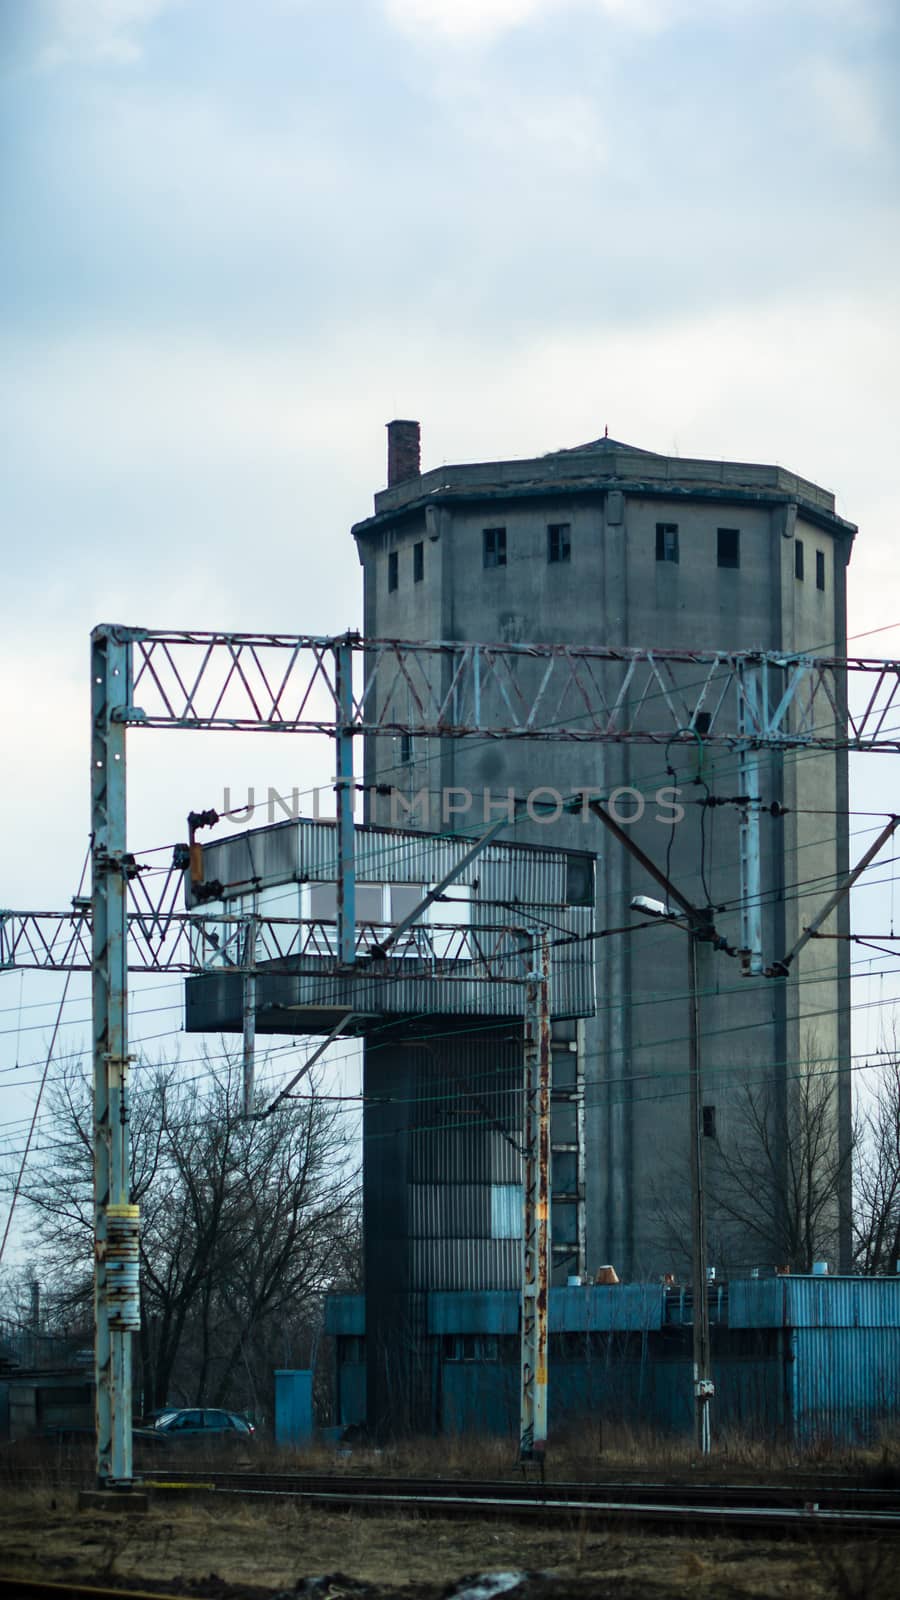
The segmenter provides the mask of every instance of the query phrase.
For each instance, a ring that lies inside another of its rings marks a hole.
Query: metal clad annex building
[[[367,826],[354,829],[358,958],[353,971],[340,970],[335,959],[337,843],[335,822],[299,818],[204,845],[202,894],[188,885],[188,904],[223,929],[252,914],[300,941],[278,956],[258,940],[255,1015],[259,1033],[328,1034],[333,1029],[363,1038],[363,1185],[367,1414],[377,1432],[431,1427],[431,1367],[425,1357],[428,1294],[435,1290],[517,1291],[521,1282],[524,976],[532,965],[533,931],[549,925],[555,930],[549,954],[552,1003],[550,1145],[553,1181],[551,1244],[554,1282],[580,1270],[585,1256],[583,1089],[583,1019],[594,1010],[595,861],[592,854],[497,840],[466,865],[469,842],[459,837]],[[244,1004],[241,973],[217,968],[214,955],[205,973],[186,982],[186,1028],[192,1032],[242,1030]],[[383,960],[379,944],[449,871],[459,875]]]

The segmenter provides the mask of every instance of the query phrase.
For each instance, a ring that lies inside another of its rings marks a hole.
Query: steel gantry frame
[[[362,639],[358,634],[327,636],[156,630],[104,624],[92,633],[92,887],[90,927],[94,1022],[96,1325],[98,1475],[102,1483],[127,1483],[131,1477],[131,1330],[136,1324],[136,1218],[129,1204],[127,978],[135,947],[151,955],[162,925],[127,909],[138,867],[126,846],[126,728],[324,733],[335,739],[338,825],[336,965],[352,972],[359,958],[353,847],[354,739],[382,735],[666,744],[702,740],[739,751],[746,781],[741,853],[748,882],[758,870],[759,808],[752,758],[759,748],[900,751],[888,719],[900,704],[900,662],[758,652],[712,652]],[[87,921],[72,914],[6,915],[0,928],[9,966],[29,951],[37,965],[79,964],[86,955]],[[170,914],[165,935],[192,940],[198,921]],[[759,970],[755,929],[746,924],[750,970]],[[848,710],[849,685],[859,686],[859,709]],[[260,919],[270,936],[278,919]]]
[[[886,728],[886,718],[900,709],[900,662],[863,657],[841,658],[758,651],[729,652],[365,639],[352,633],[338,637],[108,628],[100,630],[131,648],[137,706],[126,720],[157,728],[314,732],[340,737],[403,733],[423,737],[461,737],[471,734],[508,739],[622,740],[660,744],[697,738],[737,749],[747,738],[769,748],[900,750],[900,732]],[[742,687],[749,667],[759,671],[758,691],[747,698]],[[847,711],[848,686],[860,687],[860,708]],[[738,732],[738,708],[746,698],[744,727]]]

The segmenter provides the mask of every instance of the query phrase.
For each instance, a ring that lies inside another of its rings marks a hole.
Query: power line
[[[3,1235],[0,1241],[0,1264],[2,1262],[19,1193],[38,1117],[43,1094],[61,1021],[71,974],[67,973],[42,1076],[28,1134],[10,1204]],[[90,857],[93,840],[93,835],[89,840],[79,880],[77,895],[81,894]]]

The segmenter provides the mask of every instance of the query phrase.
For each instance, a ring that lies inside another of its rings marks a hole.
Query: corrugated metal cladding
[[[837,1439],[863,1443],[875,1438],[886,1424],[895,1426],[900,1408],[900,1328],[842,1327],[798,1327],[791,1333],[794,1437],[799,1444],[809,1445],[821,1440]]]
[[[424,1312],[426,1290],[515,1288],[521,1274],[521,1241],[496,1227],[495,1190],[521,1187],[521,1163],[522,1029],[518,1022],[402,1042],[367,1042],[364,1060],[365,1123],[363,1172],[370,1406],[387,1431],[398,1426],[398,1406],[414,1426],[424,1426],[431,1405],[407,1331]]]
[[[477,1290],[486,1290],[498,1284],[513,1285],[521,1276],[521,1246],[517,1241],[455,1238],[451,1239],[413,1240],[410,1245],[410,1269],[413,1280],[418,1286],[445,1290],[465,1282]]]
[[[362,1336],[365,1332],[365,1299],[363,1295],[350,1294],[328,1295],[325,1302],[324,1331],[328,1334],[340,1336]]]
[[[663,1325],[664,1291],[660,1286],[636,1284],[612,1286],[587,1286],[579,1288],[551,1288],[549,1300],[549,1324],[551,1332],[640,1332],[660,1329]],[[519,1326],[519,1295],[508,1291],[494,1294],[434,1293],[428,1296],[428,1332],[434,1334],[484,1332],[514,1334]]]
[[[334,881],[337,875],[337,839],[335,821],[296,818],[202,845],[206,881],[217,879],[235,892],[254,885],[261,888],[293,881]],[[504,900],[530,905],[563,905],[572,886],[572,869],[593,859],[591,851],[577,852],[544,846],[494,841],[463,871],[458,882],[470,885],[478,882],[481,899]],[[354,832],[356,872],[360,882],[432,883],[445,876],[471,846],[471,838],[360,825]]]
[[[552,947],[552,1007],[555,1018],[588,1016],[596,1010],[593,947],[587,937],[595,928],[595,859],[590,853],[495,842],[460,872],[458,887],[470,890],[469,915],[473,928],[510,924],[552,924],[554,932],[569,932],[580,942]],[[317,976],[333,960],[315,955],[289,959],[284,970],[260,978],[258,1032],[292,1032],[296,1020],[283,1014],[285,1007],[305,1007],[322,1012],[355,1009],[370,1016],[521,1016],[524,1003],[523,986],[476,975],[474,963],[460,963],[461,980],[432,977],[428,963],[406,953],[351,977],[335,979]],[[221,881],[225,891],[223,900],[194,904],[188,884],[188,903],[209,913],[221,906],[235,916],[250,910],[252,894],[261,915],[292,918],[300,915],[299,884],[335,881],[337,868],[336,827],[334,823],[297,818],[203,846],[205,882]],[[472,842],[466,838],[360,827],[355,830],[355,866],[360,895],[360,923],[366,922],[365,889],[366,884],[433,885],[457,865]],[[238,1030],[241,1024],[239,980],[220,974],[188,980],[187,1031]],[[437,905],[430,915],[431,922],[453,921],[455,915]],[[323,1018],[305,1020],[319,1031]]]
[[[712,1326],[712,1363],[716,1388],[714,1428],[769,1440],[782,1438],[805,1450],[827,1442],[868,1443],[896,1424],[900,1413],[900,1328],[857,1324],[785,1327],[779,1320],[769,1327]],[[594,1417],[644,1423],[664,1430],[687,1431],[691,1425],[691,1327],[664,1325],[663,1290],[647,1284],[550,1291],[550,1431]],[[519,1294],[508,1291],[493,1293],[441,1293],[419,1296],[417,1367],[432,1374],[432,1388],[422,1388],[418,1422],[423,1429],[512,1429],[516,1423],[515,1391],[508,1388],[518,1358]],[[878,1296],[884,1280],[816,1284],[820,1312],[831,1288],[835,1318],[854,1287],[860,1290],[859,1305]],[[773,1285],[749,1286],[771,1302]],[[356,1343],[347,1351],[351,1360],[360,1358]],[[804,1298],[806,1283],[800,1279],[797,1299]]]
[[[408,1205],[411,1285],[419,1290],[512,1287],[519,1282],[521,1248],[518,1236],[495,1227],[494,1189],[519,1187],[522,1181],[520,1139],[522,1079],[520,1037],[499,1029],[497,1035],[461,1035],[415,1051],[416,1068],[409,1134]]]
[[[513,1292],[458,1293],[433,1293],[428,1296],[428,1333],[435,1335],[476,1332],[514,1335],[519,1329],[519,1295]]]
[[[759,1280],[735,1281],[729,1285],[729,1325],[734,1328],[771,1327],[801,1328],[900,1328],[900,1276],[888,1278],[820,1277],[812,1275]]]

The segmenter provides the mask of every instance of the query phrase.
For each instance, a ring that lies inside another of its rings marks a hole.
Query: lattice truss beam
[[[154,631],[113,627],[99,630],[132,647],[133,705],[116,713],[123,720],[152,727],[314,732],[461,737],[470,734],[509,739],[657,742],[697,738],[730,746],[751,740],[768,746],[900,750],[900,663],[881,659],[814,657],[778,653],[594,648],[547,644],[413,643],[359,638]],[[348,649],[354,662],[350,720],[339,694],[336,653]]]
[[[320,921],[256,917],[256,963],[249,967],[243,953],[247,919],[176,914],[157,920],[145,913],[129,913],[127,965],[131,972],[171,972],[198,975],[211,972],[278,971],[281,963],[292,972],[325,979],[347,977],[346,965],[339,960],[336,925]],[[379,943],[391,929],[365,922],[356,926],[356,961],[367,973],[412,976],[423,975],[452,981],[524,983],[523,931],[499,926],[468,927],[432,925],[412,928],[384,959],[378,956]],[[90,913],[22,912],[0,911],[0,969],[92,971]]]

